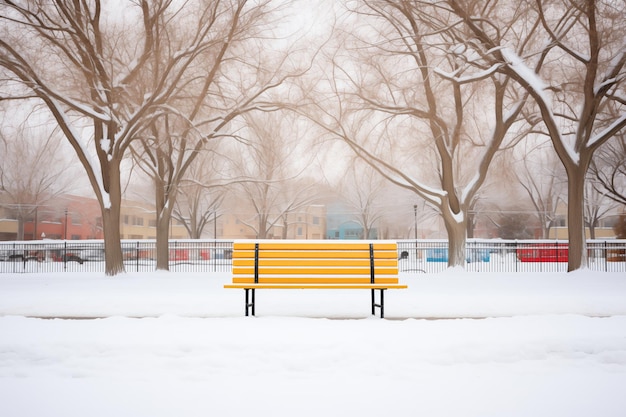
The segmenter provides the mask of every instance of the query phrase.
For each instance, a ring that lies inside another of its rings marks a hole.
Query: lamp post
[[[413,208],[414,208],[414,225],[415,245],[415,257],[417,263],[418,255],[418,247],[417,236],[418,238],[417,231],[417,204],[414,204]]]
[[[417,204],[416,204],[413,206],[414,210],[414,216],[415,220],[414,229],[415,240],[417,241]]]
[[[67,207],[64,212],[65,216],[64,227],[64,247],[63,266],[64,270],[66,269],[67,265],[67,226],[68,212]]]

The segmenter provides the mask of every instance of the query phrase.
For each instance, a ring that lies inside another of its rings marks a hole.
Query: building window
[[[128,225],[129,223],[129,215],[124,215],[123,218],[123,224],[124,224]]]
[[[150,219],[149,222],[149,227],[155,227],[156,229],[157,223],[155,219]]]
[[[314,216],[312,220],[313,220],[313,224],[315,225],[319,225],[320,223],[320,217],[316,216]]]
[[[302,227],[298,227],[297,230],[297,234],[298,236],[302,236],[303,232]]]
[[[609,228],[613,228],[616,225],[619,218],[618,216],[611,216],[606,218],[600,219],[599,223],[599,227]]]

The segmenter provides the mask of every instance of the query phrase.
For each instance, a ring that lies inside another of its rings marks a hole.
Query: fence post
[[[136,272],[139,272],[139,241],[136,241],[135,254],[136,268]]]

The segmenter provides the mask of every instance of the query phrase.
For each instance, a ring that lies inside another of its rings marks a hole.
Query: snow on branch
[[[489,77],[493,74],[502,66],[498,63],[493,65],[487,69],[468,76],[460,77],[455,76],[459,71],[459,70],[449,73],[437,68],[434,69],[434,72],[443,78],[454,82],[460,84],[464,84],[472,82],[479,81],[485,79]]]
[[[626,126],[626,114],[622,114],[622,116],[616,120],[607,127],[592,137],[589,141],[587,145],[588,148],[594,147],[598,143],[603,141],[604,139],[613,135]]]
[[[501,48],[500,51],[510,68],[529,84],[532,89],[539,94],[544,103],[551,109],[551,100],[544,92],[547,86],[545,82],[530,68],[525,64],[521,57],[518,56],[515,52],[508,48]]]
[[[594,87],[594,94],[600,94],[609,90],[614,85],[619,83],[625,79],[622,70],[626,64],[626,44],[624,44],[621,49],[610,62],[609,66],[606,71],[606,76],[601,82]]]

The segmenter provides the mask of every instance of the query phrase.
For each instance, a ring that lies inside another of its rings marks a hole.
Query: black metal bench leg
[[[245,316],[249,316],[249,312],[251,308],[251,315],[255,317],[255,290],[254,288],[248,289],[250,288],[245,288]],[[251,301],[250,303],[249,293],[249,289],[251,292]]]
[[[380,294],[380,302],[379,304],[375,302],[375,289],[371,289],[371,297],[372,315],[375,315],[375,311],[376,307],[380,307],[380,317],[384,319],[384,293],[385,289],[381,288],[380,290],[379,288]]]

